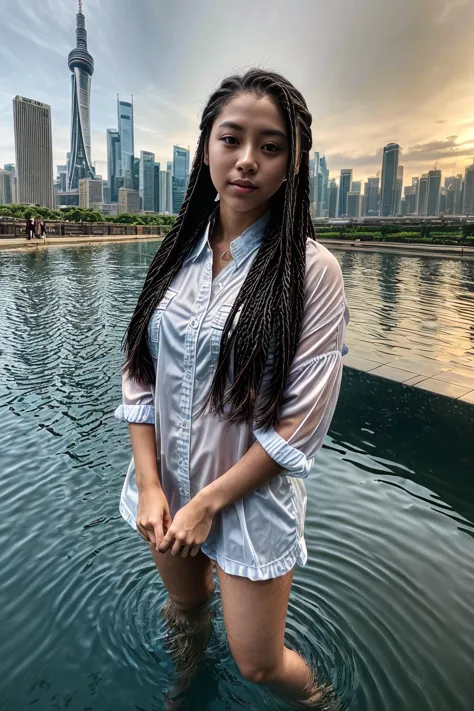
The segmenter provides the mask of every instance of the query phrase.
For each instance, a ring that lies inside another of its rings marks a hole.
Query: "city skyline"
[[[354,178],[364,180],[381,170],[383,147],[391,141],[401,145],[401,160],[405,166],[404,185],[410,184],[411,178],[438,167],[446,175],[462,173],[474,154],[474,91],[468,27],[474,5],[473,0],[400,0],[395,7],[381,7],[373,0],[361,0],[356,9],[342,2],[314,4],[301,0],[298,18],[283,0],[256,2],[242,35],[228,21],[232,7],[210,0],[188,6],[184,25],[182,2],[169,4],[143,0],[143,10],[138,16],[130,0],[86,0],[84,7],[89,35],[89,49],[97,64],[91,91],[91,127],[92,159],[99,174],[107,176],[107,129],[116,125],[116,95],[134,95],[136,156],[142,150],[152,152],[162,165],[171,157],[173,144],[195,148],[200,112],[209,93],[224,75],[257,64],[284,72],[304,94],[313,115],[313,148],[326,155],[332,178],[343,168],[352,169]],[[0,53],[5,70],[0,81],[0,164],[14,162],[11,100],[17,93],[52,105],[54,164],[64,164],[70,141],[70,75],[64,61],[70,51],[76,23],[77,1],[45,0],[41,3],[21,0],[6,11],[6,0],[0,0],[7,21]],[[329,31],[308,37],[311,24]],[[281,42],[288,31],[300,39],[296,43]],[[406,47],[402,52],[398,43],[402,31]],[[451,38],[450,53],[442,51]]]

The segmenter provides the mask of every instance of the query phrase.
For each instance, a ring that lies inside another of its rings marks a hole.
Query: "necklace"
[[[228,248],[221,254],[220,259],[224,261],[231,261],[232,259],[231,251],[230,248]],[[225,260],[225,255],[229,253],[229,257],[226,259]]]

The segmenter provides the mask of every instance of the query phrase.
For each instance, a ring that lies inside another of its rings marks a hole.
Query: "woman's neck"
[[[218,214],[216,218],[213,240],[215,244],[220,244],[227,245],[240,235],[251,225],[261,217],[269,209],[269,204],[265,203],[251,210],[243,212],[234,210],[227,205],[222,201],[220,201]]]

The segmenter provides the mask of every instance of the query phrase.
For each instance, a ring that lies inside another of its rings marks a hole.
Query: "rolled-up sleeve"
[[[305,288],[305,308],[300,342],[288,377],[279,412],[279,424],[267,430],[254,429],[254,436],[270,457],[284,469],[286,474],[296,477],[306,477],[329,429],[338,399],[342,375],[342,360],[346,327],[349,319],[349,313],[345,297],[341,270],[335,257],[322,246],[313,242],[308,246]]]
[[[126,371],[122,372],[122,403],[115,411],[115,417],[122,421],[139,424],[155,424],[154,392],[151,385],[143,383],[130,379]]]

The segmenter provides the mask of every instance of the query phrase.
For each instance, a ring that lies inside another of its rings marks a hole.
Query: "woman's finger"
[[[139,534],[142,538],[148,542],[149,542],[148,533],[145,529],[140,526],[142,525],[137,524],[137,530]]]
[[[181,557],[186,558],[189,554],[189,553],[191,546],[185,545],[182,549],[180,555]]]
[[[174,543],[171,550],[171,555],[174,556],[178,556],[180,553],[182,546],[183,545],[181,541],[177,539],[175,539]]]
[[[191,557],[195,557],[199,552],[200,550],[200,546],[195,546],[191,547],[190,555]]]

